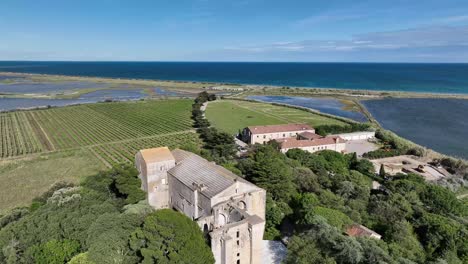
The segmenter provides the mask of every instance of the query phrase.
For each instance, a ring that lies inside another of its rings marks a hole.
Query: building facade
[[[334,136],[338,136],[348,141],[361,140],[366,140],[371,139],[375,137],[375,131],[358,131],[360,132],[345,133],[332,135]]]
[[[280,152],[285,153],[291,149],[301,149],[313,153],[318,151],[327,150],[331,150],[342,153],[346,153],[346,141],[339,137],[319,137],[308,139],[303,138],[299,134],[298,138],[294,138],[277,140],[280,146]]]
[[[305,132],[315,133],[315,129],[310,126],[306,124],[286,124],[282,125],[278,125],[256,126],[250,126],[243,129],[242,134],[242,140],[247,143],[252,144],[262,144],[267,142],[271,140],[281,139],[295,137],[299,134]]]
[[[192,153],[178,149],[171,151],[166,147],[153,149],[141,150],[135,155],[135,165],[139,172],[142,183],[142,189],[147,192],[147,198],[150,205],[156,209],[172,208],[181,212],[196,221],[205,234],[209,234],[211,242],[211,248],[217,264],[262,263],[263,237],[265,222],[265,213],[266,191],[239,177],[228,170]]]

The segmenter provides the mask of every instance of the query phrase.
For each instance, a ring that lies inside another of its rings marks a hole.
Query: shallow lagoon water
[[[337,99],[317,98],[300,97],[286,96],[249,96],[246,98],[250,99],[267,102],[274,103],[281,103],[295,106],[299,106],[317,110],[321,112],[351,119],[356,121],[363,122],[367,121],[366,116],[359,112],[350,111],[342,109],[346,106]]]
[[[119,101],[138,100],[147,97],[147,95],[143,93],[143,90],[114,90],[101,90],[82,95],[76,99],[48,99],[26,98],[0,98],[0,111],[19,109],[31,108],[44,107],[49,105],[52,106],[63,106],[76,104],[93,103],[110,99]]]
[[[399,135],[423,146],[430,148],[442,153],[468,159],[468,143],[467,139],[468,131],[468,100],[458,99],[417,99],[401,98],[399,99],[367,100],[362,102],[375,119],[385,128],[391,130]]]
[[[33,93],[37,94],[42,93],[57,93],[71,90],[91,88],[104,88],[108,86],[108,84],[88,82],[68,82],[48,83],[44,83],[24,82],[22,81],[17,83],[7,84],[0,83],[0,92],[25,94],[29,93]]]
[[[156,94],[160,96],[167,96],[172,97],[170,96],[177,97],[184,96],[184,94],[168,90],[165,90],[161,88],[158,87],[153,89]]]
[[[24,79],[26,77],[20,76],[11,76],[1,75],[0,77],[0,81],[8,80],[12,80],[17,81]]]
[[[4,111],[18,109],[22,109],[42,107],[49,106],[47,105],[54,106],[63,106],[75,104],[92,103],[96,101],[91,101],[76,99],[40,99],[18,98],[0,98],[0,111]]]
[[[107,89],[109,90],[100,90],[81,95],[79,99],[84,100],[88,100],[101,101],[109,99],[116,100],[136,100],[141,99],[147,97],[147,96],[143,91],[142,89],[126,90]]]

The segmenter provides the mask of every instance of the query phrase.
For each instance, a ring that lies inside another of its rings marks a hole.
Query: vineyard
[[[105,165],[110,166],[120,163],[124,163],[133,162],[136,152],[141,149],[163,146],[167,146],[171,148],[190,145],[201,144],[197,134],[193,132],[183,132],[181,133],[177,133],[138,139],[121,142],[110,143],[91,147],[91,150]]]
[[[192,122],[190,118],[191,100],[166,100],[164,101],[154,101],[103,103],[40,110],[0,113],[0,158],[5,158],[49,151],[55,151],[80,148],[86,147],[107,165],[132,160],[138,149],[164,145],[174,147],[189,143],[198,143],[198,136],[192,131]]]

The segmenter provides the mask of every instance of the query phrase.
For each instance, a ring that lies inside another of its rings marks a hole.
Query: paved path
[[[201,107],[200,108],[200,109],[202,112],[203,117],[205,118],[205,112],[208,104],[208,100],[207,102],[203,103]]]

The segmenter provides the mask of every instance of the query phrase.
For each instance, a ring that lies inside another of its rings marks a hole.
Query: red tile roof
[[[299,134],[299,136],[309,140],[321,138],[323,137],[319,135],[311,132],[304,132]]]
[[[281,125],[276,125],[256,126],[249,126],[248,128],[251,132],[253,134],[257,134],[276,133],[285,132],[309,130],[313,130],[315,129],[306,124],[285,124]]]
[[[360,237],[364,236],[365,237],[369,237],[373,235],[378,237],[380,238],[381,237],[379,234],[372,230],[364,226],[356,224],[354,224],[347,228],[346,232],[349,236],[354,237]]]

